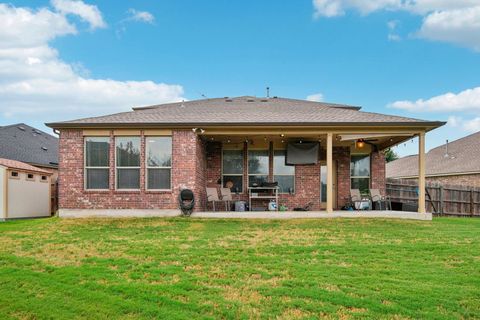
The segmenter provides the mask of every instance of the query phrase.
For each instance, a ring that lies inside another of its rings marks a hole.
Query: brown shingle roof
[[[51,175],[52,173],[48,171],[44,170],[41,169],[19,161],[2,158],[0,158],[0,166],[2,166],[6,167],[10,169],[27,171],[32,172],[43,173],[41,174]]]
[[[319,102],[281,98],[260,98],[245,96],[234,98],[222,98],[198,100],[165,104],[140,108],[134,108],[134,111],[120,113],[109,115],[48,124],[47,125],[54,128],[73,127],[108,126],[149,125],[164,126],[225,125],[360,125],[404,125],[437,127],[445,123],[426,121],[410,118],[359,111],[360,107]]]
[[[480,131],[473,134],[449,143],[448,146],[448,156],[446,156],[446,146],[442,145],[431,150],[426,155],[426,175],[440,175],[463,174],[467,173],[480,172]],[[386,173],[387,177],[395,178],[408,177],[414,177],[418,176],[418,155],[413,155],[393,161],[387,164],[386,169]]]

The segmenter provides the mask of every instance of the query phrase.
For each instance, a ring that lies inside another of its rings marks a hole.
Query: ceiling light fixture
[[[365,145],[365,141],[362,139],[358,139],[356,142],[356,146],[358,149],[362,149]]]

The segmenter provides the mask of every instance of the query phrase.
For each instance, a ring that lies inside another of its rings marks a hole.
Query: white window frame
[[[116,145],[117,138],[139,138],[140,140],[140,153],[141,155],[141,151],[142,137],[137,135],[134,135],[130,136],[116,136],[114,137],[115,159],[114,158],[115,164],[114,163],[115,169],[115,190],[118,191],[123,192],[136,191],[140,191],[141,181],[141,161],[139,162],[139,166],[137,167],[130,166],[126,167],[118,167],[117,162],[117,143]],[[138,169],[139,171],[139,188],[135,189],[132,189],[118,188],[118,170],[122,170],[123,169]]]
[[[270,181],[270,175],[271,177],[270,170],[270,163],[271,155],[270,148],[264,149],[266,148],[261,148],[255,149],[257,148],[253,148],[248,150],[247,151],[247,162],[246,160],[247,166],[247,188],[250,187],[250,176],[265,176],[267,177],[266,181]],[[252,151],[267,151],[268,155],[268,170],[266,175],[264,174],[251,174],[249,171],[249,152]]]
[[[224,148],[222,145],[221,156],[221,186],[223,189],[224,185],[224,176],[241,176],[242,178],[242,190],[240,190],[239,194],[244,194],[245,186],[245,178],[244,180],[245,174],[245,149],[244,147],[240,149],[236,148]],[[224,155],[224,151],[241,151],[242,153],[242,166],[243,166],[241,174],[225,174],[224,171],[223,161]],[[248,166],[248,161],[247,163],[247,168]]]
[[[285,158],[286,156],[286,149],[275,149],[273,150],[272,161],[273,165],[272,172],[272,176],[275,182],[275,176],[293,176],[293,191],[292,195],[296,193],[296,180],[295,176],[296,170],[296,166],[294,165],[292,166],[294,170],[293,174],[275,174],[275,152],[278,151],[284,151],[285,153]],[[280,192],[280,187],[279,190],[279,194],[290,194],[288,191],[284,192]]]
[[[88,138],[107,138],[109,143],[108,157],[109,165],[110,163],[110,151],[111,145],[110,136],[84,136],[84,190],[87,191],[106,191],[110,190],[110,166],[97,167],[87,166],[86,147],[87,143],[86,143]],[[108,169],[108,182],[109,188],[105,189],[91,189],[87,188],[87,170],[89,169]]]
[[[145,190],[150,191],[160,191],[158,192],[165,191],[172,191],[172,185],[173,179],[172,181],[173,175],[172,176],[173,154],[173,140],[172,136],[158,136],[151,135],[147,136],[144,136],[145,152],[144,158],[145,162]],[[171,139],[171,165],[169,166],[149,166],[148,163],[148,138],[161,138],[163,137],[167,137]],[[170,171],[170,188],[166,189],[149,189],[148,186],[148,170],[150,169],[169,169]]]

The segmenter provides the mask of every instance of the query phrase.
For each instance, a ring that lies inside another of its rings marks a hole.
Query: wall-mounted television
[[[286,161],[286,165],[298,165],[317,164],[319,159],[319,142],[307,142],[303,141],[301,142],[289,142],[287,145]]]

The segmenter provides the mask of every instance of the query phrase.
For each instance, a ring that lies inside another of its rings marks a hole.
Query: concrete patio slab
[[[346,218],[387,218],[402,219],[425,220],[432,220],[432,213],[422,214],[415,212],[391,211],[335,211],[331,214],[324,211],[287,211],[283,212],[261,211],[244,212],[224,211],[217,212],[195,212],[190,216],[193,218],[212,218],[227,219],[231,218],[238,219],[289,219]],[[141,209],[59,209],[59,216],[62,218],[113,218],[170,217],[176,217],[181,216],[180,210]]]
[[[220,212],[194,212],[190,217],[201,218],[224,218],[257,219],[276,219],[321,218],[389,218],[402,219],[425,220],[432,220],[432,213],[421,214],[416,212],[394,211],[335,211],[332,213],[327,213],[324,211],[296,211],[274,212],[267,211],[249,212],[227,212],[224,211]]]

